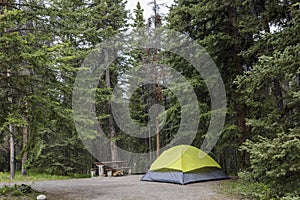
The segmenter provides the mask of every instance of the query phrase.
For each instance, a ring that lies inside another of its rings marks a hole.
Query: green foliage
[[[289,200],[294,200],[299,199],[300,196],[294,192],[287,192],[283,194],[281,195],[283,196],[274,195],[273,190],[271,186],[265,183],[255,181],[253,178],[253,174],[249,172],[245,171],[246,172],[241,172],[237,175],[241,178],[237,180],[233,180],[220,183],[221,188],[222,192],[235,196],[237,196],[242,199],[247,199],[268,200],[282,199]]]
[[[67,176],[63,176],[50,174],[44,173],[42,169],[40,168],[36,168],[34,169],[29,169],[26,176],[22,176],[20,171],[16,171],[16,175],[15,176],[14,181],[23,181],[28,182],[33,181],[52,180],[62,180],[76,178],[86,178],[90,177],[90,175],[74,173]],[[10,182],[10,174],[5,172],[0,172],[0,182]]]
[[[299,114],[300,108],[299,96],[300,86],[299,33],[299,3],[293,0],[289,1],[221,1],[209,0],[205,1],[179,0],[171,9],[168,18],[170,28],[186,33],[205,47],[214,60],[222,75],[226,87],[228,104],[228,113],[226,123],[215,150],[218,160],[228,173],[236,173],[249,167],[253,184],[258,184],[266,185],[269,194],[265,194],[263,186],[255,192],[255,198],[259,199],[284,196],[284,193],[293,193],[297,190],[299,177],[299,157],[296,152],[299,152]],[[194,89],[204,108],[202,116],[208,116],[209,100],[205,99],[206,94],[202,92],[205,85],[201,84],[201,80],[194,79],[193,83],[201,89]],[[172,57],[171,61],[177,70],[190,75],[196,75],[191,68],[179,59]],[[194,143],[196,146],[200,146],[205,130],[200,130]],[[200,129],[206,126],[201,124]],[[242,151],[237,151],[242,146]]]
[[[132,26],[136,28],[140,28],[145,27],[145,21],[143,17],[143,11],[144,11],[141,7],[140,2],[138,2],[135,9],[134,10],[135,17],[134,18],[134,22]]]
[[[237,196],[242,199],[251,199],[264,200],[268,200],[272,199],[270,196],[270,188],[268,185],[261,183],[253,182],[242,180],[235,180],[231,181],[228,181],[221,183],[221,190],[225,193],[235,196]],[[238,175],[242,176],[241,174]]]
[[[300,184],[298,180],[300,179],[300,164],[299,162],[300,158],[299,154],[300,146],[300,129],[292,129],[285,133],[278,133],[277,136],[272,139],[265,138],[260,136],[256,142],[251,141],[247,141],[242,148],[250,153],[251,171],[252,178],[259,181],[264,183],[270,186],[271,190],[271,194],[275,196],[277,195],[282,196],[287,193],[294,193],[299,195]]]
[[[75,129],[72,114],[72,90],[77,71],[85,57],[96,44],[126,28],[125,22],[127,15],[123,1],[97,0],[86,2],[65,0],[61,1],[31,1],[21,5],[14,1],[10,1],[0,6],[0,56],[1,60],[0,65],[0,108],[1,153],[0,160],[5,160],[8,156],[2,154],[2,147],[9,148],[6,144],[9,124],[15,127],[14,134],[16,144],[16,159],[18,163],[24,153],[28,154],[26,164],[26,168],[38,167],[48,173],[59,174],[85,173],[90,167],[94,159],[84,147]],[[30,131],[27,145],[23,147],[21,128],[27,126]],[[0,170],[6,169],[7,162],[1,164]],[[108,94],[102,94],[101,99],[107,99]]]
[[[261,40],[273,46],[274,50],[270,51],[259,57],[257,64],[249,71],[243,75],[238,77],[236,82],[241,95],[240,99],[249,107],[249,111],[247,123],[253,135],[241,148],[250,154],[250,171],[254,180],[262,182],[270,186],[270,195],[276,197],[282,197],[289,193],[292,196],[299,195],[299,170],[300,166],[299,162],[300,158],[296,152],[299,152],[299,138],[300,134],[299,127],[299,68],[300,64],[299,55],[300,45],[295,41],[299,41],[299,36],[290,37],[300,25],[296,22],[299,18],[299,10],[291,13],[291,18],[287,26],[282,31],[272,34],[268,34]],[[254,53],[254,47],[247,52]],[[256,45],[261,47],[263,44],[258,42]],[[260,50],[257,47],[255,54]],[[281,37],[285,38],[284,42]]]
[[[240,175],[245,181],[239,181],[233,190],[240,191],[244,197],[256,199],[269,199],[273,198],[296,199],[299,195],[299,153],[300,70],[300,33],[300,17],[299,2],[295,0],[279,1],[266,0],[262,1],[192,0],[178,0],[170,9],[167,27],[185,33],[204,46],[214,60],[222,75],[227,92],[228,112],[225,126],[213,154],[228,174],[235,174],[239,171],[246,171]],[[39,173],[70,175],[76,173],[85,174],[95,160],[84,147],[76,131],[72,117],[72,90],[77,71],[87,54],[100,42],[128,28],[125,2],[121,0],[97,0],[87,1],[55,0],[53,1],[30,1],[23,5],[18,5],[16,1],[8,1],[0,6],[0,161],[0,170],[8,170],[9,134],[9,125],[14,127],[13,134],[17,152],[17,163],[26,152],[28,156],[25,166],[32,169],[40,169]],[[96,90],[96,108],[98,119],[105,133],[110,133],[112,127],[116,128],[116,134],[111,137],[111,141],[115,142],[122,148],[134,152],[149,152],[155,148],[155,137],[145,139],[130,137],[109,122],[111,114],[108,104],[114,87],[120,80],[129,87],[128,83],[138,77],[122,77],[126,72],[142,64],[148,63],[157,65],[168,64],[183,75],[193,87],[199,101],[200,115],[199,131],[192,145],[200,147],[209,126],[211,101],[205,82],[192,66],[183,59],[171,53],[150,50],[148,54],[143,50],[135,50],[128,55],[117,60],[109,69],[110,83],[106,83],[104,75],[98,80],[99,86]],[[171,141],[179,126],[181,108],[175,95],[167,88],[161,87],[162,99],[157,101],[152,84],[140,86],[131,97],[129,106],[132,119],[141,126],[146,126],[149,121],[148,111],[153,104],[160,103],[165,107],[166,122],[161,132],[161,147]],[[144,27],[143,10],[138,2],[134,11],[133,28]],[[27,127],[30,132],[27,145],[22,145],[22,127]],[[32,180],[47,178],[48,175],[38,175]],[[24,180],[17,174],[16,179]],[[178,83],[177,88],[182,89]],[[84,123],[90,123],[89,119]]]
[[[0,197],[7,197],[7,196],[11,197],[21,196],[33,193],[36,194],[38,194],[38,192],[33,189],[29,186],[24,184],[19,185],[15,184],[16,185],[10,186],[5,185],[4,187],[0,188]]]
[[[225,85],[228,105],[228,115],[223,133],[215,149],[216,158],[223,167],[225,171],[231,174],[236,174],[239,168],[244,165],[244,160],[238,151],[238,147],[248,133],[245,123],[246,110],[242,103],[237,101],[239,95],[233,85],[233,81],[237,76],[242,74],[244,62],[239,54],[242,49],[247,49],[250,45],[239,32],[238,21],[243,14],[243,8],[240,1],[221,1],[217,0],[199,1],[187,0],[189,1],[179,0],[176,5],[171,8],[169,16],[167,18],[169,22],[168,26],[173,29],[186,33],[204,47],[213,59],[221,74]],[[193,84],[195,92],[201,105],[201,124],[199,124],[199,132],[193,144],[200,147],[209,124],[210,108],[210,97],[205,82],[201,77],[201,75],[196,73],[192,66],[186,63],[183,59],[171,57],[170,62],[175,69],[183,74]],[[229,158],[227,162],[224,158]]]

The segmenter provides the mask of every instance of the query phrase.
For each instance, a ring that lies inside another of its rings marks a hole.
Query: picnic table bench
[[[131,173],[131,167],[127,167],[123,166],[128,161],[107,161],[103,162],[97,162],[93,163],[98,167],[99,176],[111,176],[124,175],[124,171],[126,171],[128,174],[129,176]]]

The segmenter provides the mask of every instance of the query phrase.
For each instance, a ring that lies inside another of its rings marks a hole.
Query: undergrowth
[[[276,199],[285,200],[300,200],[299,196],[293,193],[285,194],[284,196],[280,197],[272,195],[270,187],[267,185],[262,183],[243,180],[242,179],[238,179],[236,180],[231,180],[225,181],[220,183],[221,192],[228,194],[232,196],[238,196],[240,200],[241,199],[258,200],[278,200]]]
[[[0,189],[0,199],[33,199],[33,197],[34,197],[40,194],[40,193],[29,186],[24,184],[18,185],[16,184],[12,186],[8,186],[6,185],[1,188]]]
[[[13,180],[10,180],[10,174],[7,172],[0,172],[0,182],[6,182],[25,181],[32,181],[51,180],[62,180],[76,178],[86,178],[90,177],[89,175],[75,174],[70,174],[67,176],[54,175],[32,171],[28,171],[26,176],[21,175],[20,171],[17,171]]]

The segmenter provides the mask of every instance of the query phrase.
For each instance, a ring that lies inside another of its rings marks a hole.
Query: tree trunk
[[[236,67],[232,70],[233,78],[234,80],[238,75],[242,75],[244,71],[243,67],[243,63],[242,58],[238,55],[241,51],[242,47],[240,46],[239,42],[236,42],[241,40],[239,31],[238,26],[238,13],[237,8],[236,8],[232,5],[228,7],[229,19],[230,23],[229,24],[229,33],[232,37],[234,40],[232,60],[233,64],[232,65]],[[236,113],[236,124],[239,130],[243,134],[239,137],[240,143],[240,145],[244,143],[250,136],[250,131],[246,124],[247,112],[246,106],[245,106],[244,102],[238,101],[240,97],[240,93],[238,93],[235,89],[232,93],[234,109]],[[224,162],[225,169],[229,172],[231,165],[230,163],[226,162],[226,159]],[[245,154],[243,159],[245,163],[249,163],[250,162],[249,157]],[[230,149],[227,150],[230,151]]]
[[[158,116],[157,115],[155,120],[156,134],[156,145],[157,149],[156,154],[157,152],[157,158],[160,154],[160,136],[159,129],[158,118],[157,120]]]
[[[25,125],[23,128],[23,154],[21,162],[22,166],[21,167],[21,173],[24,177],[27,173],[26,164],[28,155],[27,152],[26,148],[27,146],[29,134],[29,131],[28,126]]]
[[[109,104],[108,106],[108,113],[110,114],[109,119],[109,124],[110,136],[111,142],[110,140],[111,156],[111,160],[114,161],[118,160],[118,158],[117,145],[115,140],[116,134],[114,122],[112,115],[111,108]],[[109,69],[106,69],[106,75],[105,73],[106,82],[106,86],[107,88],[111,88],[110,77],[110,73]],[[105,63],[108,63],[108,50],[104,50]]]
[[[10,135],[10,178],[11,180],[14,179],[15,175],[15,161],[14,157],[15,155],[14,140],[13,132],[14,130],[13,126],[10,123],[9,127]]]
[[[14,179],[15,173],[15,162],[14,158],[15,154],[14,141],[14,128],[12,124],[9,124],[9,130],[10,140],[9,139],[10,146],[10,178],[11,180]],[[13,103],[13,99],[10,97],[9,96],[8,100],[10,103],[11,104]],[[7,76],[9,79],[10,75],[10,71],[8,70],[7,70]],[[8,89],[10,85],[8,83]]]
[[[150,120],[150,115],[148,114],[148,138],[149,154],[149,159],[150,163],[152,160],[152,156],[151,151],[152,153],[152,147],[151,142],[152,144],[151,129],[151,125],[149,124]],[[150,101],[150,99],[145,100],[147,101],[147,111],[144,113],[148,113],[146,112],[150,109],[151,104]],[[149,86],[146,87],[147,91],[151,90],[149,88]]]
[[[111,160],[114,161],[118,160],[117,144],[116,139],[115,141],[116,134],[115,130],[114,123],[112,116],[110,116],[109,119],[110,135],[111,139],[110,143],[111,151]]]

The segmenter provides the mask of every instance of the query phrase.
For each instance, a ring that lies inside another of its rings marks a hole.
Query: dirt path
[[[234,199],[220,194],[216,190],[218,181],[206,182],[191,184],[185,186],[174,184],[147,182],[140,181],[141,175],[130,175],[132,176],[114,177],[99,177],[83,179],[58,180],[54,181],[41,181],[26,183],[25,184],[31,185],[33,188],[39,191],[45,191],[48,200],[70,199],[75,200],[129,200],[220,200],[218,199],[227,200]],[[6,183],[0,183],[1,187]]]

